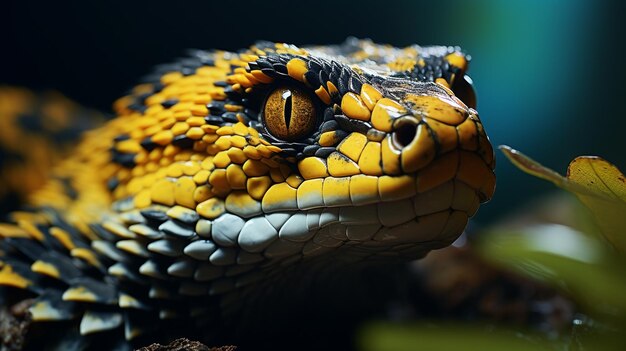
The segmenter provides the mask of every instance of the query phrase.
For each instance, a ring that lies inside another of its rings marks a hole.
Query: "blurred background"
[[[563,174],[571,158],[584,154],[600,155],[625,170],[624,134],[626,130],[626,111],[621,105],[626,94],[626,71],[624,67],[626,22],[623,17],[626,7],[622,1],[549,0],[413,1],[356,1],[348,2],[317,0],[313,2],[275,1],[152,1],[148,2],[116,1],[98,2],[75,0],[44,2],[4,0],[2,4],[0,71],[0,84],[17,85],[39,90],[55,89],[84,105],[105,110],[155,64],[171,61],[189,48],[238,50],[259,39],[287,42],[298,45],[338,43],[351,36],[402,46],[413,44],[459,45],[472,55],[470,74],[474,80],[479,98],[478,110],[494,145],[509,144]],[[488,224],[540,194],[555,189],[552,185],[532,178],[516,169],[497,152],[498,187],[494,199],[480,210],[476,222]]]

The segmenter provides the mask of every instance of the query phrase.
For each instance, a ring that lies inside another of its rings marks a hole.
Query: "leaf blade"
[[[533,160],[522,153],[508,146],[502,145],[500,149],[510,161],[524,172],[551,182],[563,189],[573,193],[592,213],[605,239],[616,249],[622,253],[626,252],[626,179],[619,169],[600,157],[588,156],[579,157],[573,160],[568,167],[567,176],[565,177]]]

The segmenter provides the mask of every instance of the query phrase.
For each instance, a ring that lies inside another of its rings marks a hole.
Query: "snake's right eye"
[[[268,96],[265,102],[263,110],[263,122],[268,132],[278,139],[286,141],[295,141],[306,137],[312,133],[316,127],[317,123],[317,113],[315,104],[311,95],[302,89],[291,86],[282,86],[272,91]]]

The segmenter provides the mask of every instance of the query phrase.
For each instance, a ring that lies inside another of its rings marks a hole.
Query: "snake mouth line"
[[[454,230],[444,230],[447,225],[455,228],[464,227],[467,221],[477,210],[479,206],[479,197],[472,188],[460,181],[452,180],[438,186],[426,192],[399,200],[369,204],[358,206],[344,206],[313,209],[303,211],[301,216],[306,218],[306,226],[309,232],[300,237],[294,232],[287,230],[279,232],[280,239],[296,241],[300,239],[309,239],[315,235],[320,235],[316,231],[328,229],[328,233],[322,234],[338,240],[362,242],[369,241],[377,242],[383,245],[387,242],[402,243],[414,243],[439,239],[450,239],[450,236],[460,234]],[[447,223],[451,219],[458,224]]]
[[[241,249],[254,254],[260,254],[269,259],[279,259],[295,255],[306,258],[321,255],[341,246],[354,249],[364,255],[384,251],[394,246],[407,244],[406,250],[423,242],[432,242],[449,243],[455,240],[479,206],[479,197],[472,188],[460,181],[452,180],[423,193],[399,200],[355,206],[320,207],[297,211],[280,211],[249,219],[231,240],[235,239]],[[212,239],[218,243],[229,244],[220,233],[228,233],[229,229],[223,231],[215,230],[215,222]]]

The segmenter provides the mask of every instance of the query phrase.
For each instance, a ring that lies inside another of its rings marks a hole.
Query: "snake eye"
[[[472,80],[470,77],[464,74],[462,79],[455,79],[451,87],[451,89],[458,98],[465,103],[468,107],[472,108],[476,108],[476,96]]]
[[[294,141],[305,137],[311,133],[316,126],[317,116],[315,105],[311,96],[306,92],[300,88],[289,86],[283,86],[272,91],[267,98],[265,102],[263,114],[263,119],[266,129],[276,138],[286,141]]]

